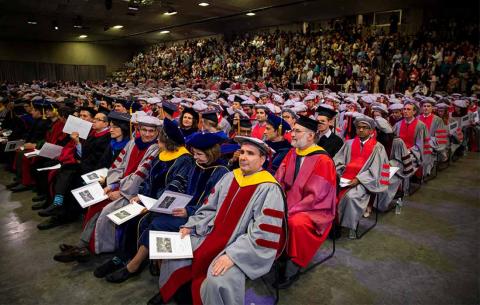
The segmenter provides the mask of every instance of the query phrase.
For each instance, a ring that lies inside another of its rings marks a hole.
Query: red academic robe
[[[275,177],[286,193],[288,209],[288,225],[289,231],[287,253],[294,263],[302,267],[306,267],[328,235],[335,217],[336,203],[336,171],[333,161],[321,147],[315,145],[304,151],[299,151],[295,149],[290,150],[277,171]],[[300,156],[305,157],[296,177],[294,176],[296,160]]]

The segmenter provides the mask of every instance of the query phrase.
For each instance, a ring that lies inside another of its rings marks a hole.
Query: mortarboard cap
[[[186,145],[202,150],[205,150],[210,148],[214,146],[215,145],[225,142],[225,138],[221,135],[216,133],[202,132],[196,132],[190,136],[186,142]]]
[[[163,127],[167,137],[176,143],[181,145],[185,144],[185,140],[180,128],[177,122],[176,121],[165,118],[163,123]]]
[[[300,115],[296,122],[298,124],[314,132],[317,132],[318,126],[318,122],[306,116]]]
[[[266,143],[259,139],[251,137],[237,136],[233,139],[241,145],[246,144],[246,143],[251,144],[257,147],[263,154],[268,155],[271,153],[275,153],[274,152]]]
[[[319,116],[325,116],[330,119],[334,118],[337,113],[333,108],[333,107],[327,104],[322,104],[317,107],[316,112]]]

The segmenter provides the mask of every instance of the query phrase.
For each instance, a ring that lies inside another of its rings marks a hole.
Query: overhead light
[[[252,12],[249,12],[245,14],[248,16],[255,16],[256,14]]]
[[[139,6],[136,4],[132,4],[134,3],[128,5],[128,10],[133,11],[137,11],[139,10]]]
[[[59,30],[59,27],[57,26],[54,27],[55,30]]]
[[[59,21],[55,20],[53,21],[52,22],[52,26],[54,30],[59,30],[58,22]]]
[[[204,7],[209,6],[209,3],[203,2],[202,2],[197,5]]]
[[[161,34],[167,34],[171,32],[168,30],[164,30],[159,33]]]
[[[115,29],[121,29],[125,26],[121,25],[116,25],[111,28]]]
[[[174,15],[178,13],[177,11],[173,9],[169,9],[168,11],[163,14],[169,16]]]
[[[80,29],[83,28],[83,20],[81,16],[76,16],[76,18],[74,20],[74,28]]]
[[[84,34],[79,36],[80,39],[84,39],[88,37],[88,36]]]
[[[33,19],[29,19],[28,21],[27,19],[27,23],[31,25],[37,25],[38,22],[37,21]]]

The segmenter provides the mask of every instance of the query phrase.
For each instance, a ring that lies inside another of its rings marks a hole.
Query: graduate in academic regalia
[[[254,137],[258,139],[262,139],[263,137],[266,126],[267,116],[269,111],[267,107],[264,105],[257,105],[255,106],[256,112],[256,116],[255,118],[257,122],[258,123],[253,126],[252,133],[252,137]]]
[[[7,186],[12,192],[19,192],[27,190],[34,184],[34,182],[30,174],[30,166],[23,166],[23,162],[30,162],[24,155],[25,153],[30,152],[41,147],[45,141],[45,136],[50,127],[51,123],[49,119],[47,119],[45,112],[45,108],[50,107],[51,103],[43,100],[39,100],[33,103],[32,115],[33,121],[27,132],[22,138],[25,140],[24,149],[16,152],[15,162],[14,166],[16,171],[16,182]]]
[[[198,131],[199,115],[193,108],[188,107],[184,107],[184,109],[181,114],[179,120],[179,124],[182,132],[185,138]]]
[[[357,136],[353,139],[347,140],[342,148],[336,155],[334,159],[338,175],[342,178],[349,180],[349,185],[342,188],[338,197],[338,217],[341,226],[350,229],[350,233],[349,238],[355,238],[355,232],[358,222],[367,208],[369,201],[370,193],[379,193],[385,191],[389,184],[389,167],[388,157],[382,144],[376,141],[374,132],[375,128],[375,121],[371,118],[363,115],[356,118],[354,122],[356,126]]]
[[[129,203],[130,199],[137,195],[141,184],[147,176],[148,171],[151,166],[151,162],[158,156],[159,149],[157,144],[158,130],[161,123],[158,118],[149,116],[140,116],[139,123],[140,136],[129,141],[127,145],[122,150],[109,169],[106,180],[106,186],[103,190],[109,199],[98,203],[89,207],[85,216],[83,223],[83,230],[78,245],[73,245],[61,244],[60,247],[61,252],[54,256],[54,260],[61,262],[82,261],[87,261],[91,253],[113,252],[115,248],[115,226],[106,216],[111,212]],[[101,232],[109,232],[98,242],[97,226],[99,226]],[[101,223],[96,221],[100,218],[101,212],[106,208],[111,210],[104,213]]]
[[[95,113],[93,120],[92,130],[86,140],[80,141],[78,133],[71,133],[69,144],[65,145],[61,155],[58,159],[61,165],[52,181],[54,197],[49,207],[38,212],[41,217],[52,217],[36,226],[38,229],[43,230],[52,228],[65,223],[73,221],[80,213],[80,208],[69,191],[82,185],[81,181],[79,176],[103,167],[99,162],[105,150],[109,145],[110,140],[109,125],[107,114],[103,113]],[[71,153],[65,154],[66,151]]]
[[[266,169],[274,175],[286,155],[291,148],[290,144],[284,137],[285,132],[290,131],[291,129],[290,125],[285,121],[281,118],[270,113],[268,116],[266,127],[264,134],[265,142],[274,152],[271,158],[270,167]]]
[[[186,143],[193,153],[195,161],[195,166],[190,167],[187,176],[188,181],[185,189],[182,193],[193,196],[185,208],[174,210],[172,215],[152,212],[148,213],[140,222],[138,235],[138,242],[139,246],[138,251],[131,261],[124,267],[106,276],[106,281],[118,283],[122,282],[140,272],[141,270],[141,264],[147,258],[149,251],[149,231],[168,231],[177,232],[180,228],[180,226],[185,224],[190,216],[194,215],[215,185],[229,170],[225,167],[218,164],[220,153],[220,144],[224,139],[215,133],[199,133],[193,135]],[[186,170],[185,165],[184,163],[182,170]]]
[[[421,100],[421,105],[423,112],[418,118],[425,124],[428,134],[425,140],[426,141],[424,153],[423,172],[424,176],[429,176],[438,156],[440,154],[442,161],[447,159],[446,152],[446,149],[448,142],[448,130],[441,118],[432,113],[433,107],[436,103],[434,99],[430,97]]]
[[[190,172],[194,165],[193,158],[185,146],[185,142],[184,137],[177,122],[169,119],[165,117],[162,131],[160,129],[158,144],[161,151],[158,158],[155,158],[152,162],[145,180],[140,187],[140,194],[153,198],[159,198],[165,190],[181,193],[185,193]],[[142,228],[142,233],[151,224],[163,230],[173,227],[173,231],[177,231],[180,224],[185,223],[184,218],[188,215],[186,211],[171,216],[152,212],[142,217],[135,218],[122,225],[117,227],[117,232],[121,231],[117,249],[115,256],[96,269],[95,276],[99,277],[103,277],[107,276],[107,281],[114,282],[121,282],[141,271],[140,264],[141,260],[134,270],[130,270],[123,268],[132,257],[134,257],[137,250],[137,229]],[[102,232],[98,231],[99,239],[109,232]],[[129,201],[138,201],[138,197],[136,196]],[[148,246],[148,231],[145,238]]]
[[[405,102],[403,109],[403,119],[395,124],[394,131],[397,137],[401,138],[412,156],[413,166],[415,172],[423,164],[424,156],[424,149],[430,150],[428,142],[426,139],[428,133],[424,123],[415,117],[416,105],[410,102]]]
[[[343,140],[330,129],[335,127],[331,126],[337,113],[332,106],[328,105],[321,105],[316,110],[317,114],[317,118],[316,118],[319,123],[319,139],[317,144],[325,150],[333,158],[343,145]]]
[[[304,116],[300,116],[292,130],[292,148],[282,162],[275,175],[286,194],[288,207],[288,226],[289,230],[287,254],[288,261],[282,264],[282,276],[278,284],[278,288],[287,288],[298,278],[300,267],[306,267],[328,235],[335,217],[336,197],[336,175],[334,163],[326,151],[315,143],[315,135],[318,129],[318,122]],[[296,269],[295,274],[286,274],[289,269]]]
[[[240,168],[223,176],[197,211],[180,230],[181,235],[190,235],[193,251],[193,259],[166,260],[162,261],[159,280],[160,290],[147,304],[165,304],[174,296],[191,296],[194,304],[221,304],[232,305],[244,303],[246,278],[255,279],[261,277],[269,271],[277,254],[282,248],[281,234],[285,232],[282,227],[284,216],[284,200],[281,189],[274,177],[262,168],[270,149],[263,141],[254,138],[236,137],[241,147]],[[183,304],[188,302],[179,299],[178,303]]]

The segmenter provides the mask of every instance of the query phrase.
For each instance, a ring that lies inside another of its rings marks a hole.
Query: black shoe
[[[17,182],[12,182],[14,183],[11,183],[7,185],[6,184],[6,188],[10,190],[10,189],[15,187],[19,185],[21,183]]]
[[[46,200],[46,196],[44,195],[40,195],[36,196],[32,198],[32,202],[40,202]]]
[[[60,244],[59,247],[60,251],[64,252],[65,251],[75,248],[79,248],[77,246],[65,244]]]
[[[120,264],[116,264],[112,259],[110,259],[100,266],[96,268],[94,272],[94,276],[98,278],[102,278],[113,272],[114,272],[124,267],[124,264],[118,263]]]
[[[40,230],[46,230],[62,225],[66,223],[66,222],[57,217],[52,216],[52,217],[37,225],[37,228]]]
[[[152,297],[148,302],[147,305],[163,305],[165,304],[160,293],[158,293]]]
[[[10,188],[10,191],[14,193],[26,191],[31,189],[31,188],[22,184],[18,184],[17,186]]]
[[[42,217],[57,216],[61,215],[63,213],[63,209],[62,206],[61,206],[53,204],[47,208],[38,212],[38,215]]]
[[[78,247],[73,247],[69,249],[60,253],[56,254],[53,259],[55,260],[55,261],[67,263],[65,262],[71,262],[76,261],[83,262],[87,261],[90,257],[90,253],[88,249],[85,247],[80,248]]]
[[[138,275],[141,273],[140,267],[137,271],[133,272],[129,272],[126,266],[118,270],[107,275],[105,278],[108,282],[115,283],[120,283],[125,281],[128,279]]]
[[[32,210],[36,210],[45,209],[49,206],[48,205],[47,201],[40,201],[42,202],[38,202],[32,205]]]

